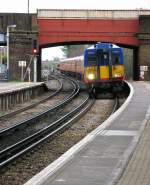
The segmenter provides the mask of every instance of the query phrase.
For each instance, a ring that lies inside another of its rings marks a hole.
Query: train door
[[[112,78],[118,79],[123,78],[124,74],[123,58],[123,56],[121,52],[120,48],[115,49],[112,53]]]
[[[110,59],[111,57],[109,51],[109,49],[99,49],[98,51],[97,49],[97,53],[98,69],[99,79],[103,81],[107,80],[111,77],[109,76],[112,76],[112,66],[110,70],[109,66],[110,64]]]
[[[112,61],[112,49],[110,49],[108,50],[109,54],[109,62],[108,63],[109,67],[108,65],[109,69],[109,78],[111,81],[112,77],[112,70],[113,66]]]

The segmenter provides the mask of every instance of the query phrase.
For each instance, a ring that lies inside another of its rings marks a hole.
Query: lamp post
[[[14,28],[17,26],[15,25],[8,25],[7,28],[7,32],[6,36],[7,40],[7,77],[9,81],[9,30],[10,28]]]
[[[29,15],[29,11],[30,5],[29,7],[30,3],[29,5],[29,0],[28,1],[28,13]]]

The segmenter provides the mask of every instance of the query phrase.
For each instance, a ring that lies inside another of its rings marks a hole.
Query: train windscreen
[[[88,52],[88,66],[96,66],[97,64],[96,56],[95,52]]]
[[[113,51],[112,56],[112,64],[115,65],[120,65],[120,53],[118,52],[114,53]]]
[[[97,52],[97,57],[99,66],[104,66],[109,65],[109,51],[106,49],[99,49]]]

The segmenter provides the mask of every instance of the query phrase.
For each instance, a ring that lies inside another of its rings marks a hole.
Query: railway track
[[[74,87],[73,91],[69,94],[71,95],[67,95],[65,99],[64,99],[59,103],[52,107],[48,108],[44,111],[40,112],[40,113],[35,115],[20,122],[18,122],[12,126],[5,129],[0,130],[0,136],[1,138],[5,136],[5,135],[9,135],[15,132],[16,130],[17,132],[20,131],[21,133],[21,130],[25,130],[26,127],[28,133],[29,132],[30,127],[33,127],[35,123],[36,126],[38,121],[39,123],[43,118],[47,117],[49,118],[50,116],[51,118],[54,113],[54,111],[55,111],[62,108],[70,101],[79,93],[79,88],[78,84],[74,83],[73,82],[72,80],[73,85],[72,83],[73,86],[74,84]],[[6,143],[5,141],[5,147],[7,142],[8,144],[9,142],[8,140]],[[1,142],[0,149],[2,145],[2,140]],[[20,137],[20,133],[18,136],[15,137]],[[37,131],[38,127],[38,125],[36,128]],[[34,128],[30,128],[32,129]]]
[[[7,116],[9,117],[4,117],[0,119],[0,131],[2,130],[6,130],[9,128],[13,127],[19,123],[17,122],[23,122],[23,121],[36,116],[42,112],[46,111],[51,108],[58,104],[69,96],[71,91],[73,91],[73,84],[69,80],[65,80],[59,77],[56,78],[59,78],[60,84],[58,84],[58,79],[56,82],[55,80],[51,81],[52,83],[47,84],[48,88],[55,86],[55,89],[52,89],[50,93],[44,95],[44,97],[47,97],[44,100],[44,102],[39,103],[35,106],[28,108],[30,109],[24,108],[28,110],[20,111],[20,110],[11,115]],[[69,90],[65,92],[64,91],[64,84],[68,84]],[[32,100],[37,102],[37,98],[36,100]],[[63,87],[62,86],[63,83]],[[61,86],[62,88],[60,88]],[[24,106],[23,104],[22,106]]]
[[[43,121],[45,122],[47,126],[42,128],[38,126],[35,127],[39,130],[37,132],[31,135],[27,138],[23,139],[12,145],[7,147],[0,151],[0,169],[3,175],[4,175],[3,178],[0,178],[0,182],[3,184],[4,179],[9,184],[11,184],[12,180],[10,180],[16,176],[16,180],[14,181],[14,185],[16,181],[19,185],[19,182],[17,182],[18,176],[21,175],[20,178],[20,182],[24,182],[31,177],[30,175],[33,175],[34,171],[32,168],[35,168],[32,166],[36,166],[33,161],[35,159],[33,158],[37,159],[37,164],[39,164],[40,159],[38,159],[36,154],[40,149],[42,154],[41,159],[45,163],[46,162],[44,158],[43,154],[45,154],[45,151],[43,151],[43,147],[47,148],[47,152],[50,156],[53,149],[52,148],[47,146],[49,142],[51,143],[55,142],[54,140],[60,135],[61,137],[61,142],[60,146],[56,146],[58,147],[62,146],[62,141],[64,145],[64,139],[65,141],[63,134],[57,134],[57,133],[61,133],[62,131],[69,132],[65,129],[68,127],[70,128],[70,124],[71,125],[81,117],[83,117],[83,114],[91,107],[94,102],[95,101],[91,99],[89,100],[88,96],[84,94],[85,95],[81,94],[82,98],[82,103],[78,104],[79,105],[75,107],[73,103],[69,101],[69,105],[68,106],[66,102],[67,108],[61,107],[59,108],[65,110],[63,116],[60,112],[61,117],[47,125],[48,121]],[[1,141],[4,137],[8,137],[8,140],[11,134],[15,135],[15,133],[20,132],[19,126],[16,130],[11,130],[8,133],[0,135],[1,139]],[[23,165],[24,167],[26,163],[28,169],[24,169],[25,171],[25,175],[29,169],[30,168],[32,172],[28,172],[29,173],[26,178],[26,180],[22,177],[22,175],[20,171]],[[80,125],[79,131],[77,128],[77,134],[82,133],[81,135],[83,135],[83,131],[84,126]],[[116,99],[112,113],[113,113],[118,106],[118,100]],[[74,134],[70,137],[67,133],[66,137],[67,143],[69,143],[68,139],[72,140]],[[73,108],[72,110],[68,112],[68,109],[70,109],[70,103]],[[91,128],[95,126],[90,123],[89,124]],[[34,126],[34,122],[33,122],[26,124],[28,125],[33,124]],[[41,118],[39,123],[43,123],[42,118]],[[73,98],[72,102],[73,101],[77,102],[77,100]],[[71,132],[74,132],[74,129],[71,128]],[[73,128],[77,127],[75,125],[74,123]],[[19,169],[19,173],[18,175],[16,174]],[[52,114],[56,114],[55,110]],[[23,126],[22,129],[23,129],[27,126]],[[8,176],[13,177],[11,178],[7,178]],[[49,114],[48,118],[50,117],[53,119]],[[15,164],[11,162],[16,161]],[[53,136],[57,136],[54,139]],[[60,154],[63,152],[57,152]],[[36,157],[35,158],[33,154],[34,153]],[[55,154],[55,158],[57,155],[59,154]],[[75,96],[77,97],[78,92]],[[56,108],[57,113],[59,112]],[[28,153],[25,155],[22,154]],[[89,119],[91,120],[91,116]],[[52,136],[53,140],[51,139]],[[43,143],[44,141],[44,144],[40,144]],[[38,169],[40,170],[39,166]],[[19,157],[22,156],[23,155],[23,157]],[[68,97],[70,96],[69,94]],[[46,117],[45,115],[44,118]],[[25,160],[23,159],[26,158]],[[9,166],[7,165],[10,164]],[[6,170],[6,175],[5,173]]]
[[[10,112],[8,113],[3,114],[5,115],[0,116],[0,120],[4,119],[5,118],[11,117],[19,113],[23,112],[32,108],[40,104],[40,103],[44,103],[45,102],[56,95],[62,90],[63,86],[63,84],[58,77],[52,76],[51,79],[53,79],[57,80],[59,85],[58,90],[57,88],[55,92],[49,92],[47,96],[43,98],[38,101],[26,106]]]
[[[57,120],[50,123],[46,123],[46,124],[47,125],[42,128],[38,129],[38,131],[31,134],[23,139],[20,139],[19,141],[12,144],[6,148],[3,148],[6,144],[8,140],[14,140],[8,136],[12,136],[15,135],[18,139],[18,135],[15,133],[19,131],[19,135],[24,135],[21,132],[22,129],[24,133],[26,129],[26,133],[30,132],[29,126],[30,124],[33,129],[33,124],[34,124],[40,121],[45,117],[49,117],[49,113],[55,110],[55,111],[69,102],[79,93],[79,88],[78,84],[72,81],[74,85],[74,89],[72,93],[60,104],[38,115],[37,116],[19,123],[12,127],[4,130],[0,132],[1,141],[0,162],[0,167],[2,167],[6,165],[31,149],[45,140],[49,137],[52,136],[62,129],[63,129],[71,123],[73,122],[71,121],[78,118],[80,114],[76,113],[80,112],[82,113],[86,110],[92,105],[93,101],[91,99],[89,104],[88,105],[89,98],[87,95],[84,101],[77,107],[72,110],[72,111],[68,112],[64,115],[57,119]],[[88,104],[84,111],[80,110],[87,104]],[[34,127],[37,129],[38,125]],[[78,115],[77,117],[76,114]]]
[[[98,99],[100,100],[96,100],[94,104],[88,112],[87,114],[83,115],[82,115],[80,119],[75,121],[76,122],[67,128],[68,129],[63,129],[63,132],[61,132],[55,135],[55,137],[49,138],[43,143],[38,145],[38,146],[33,148],[33,149],[17,159],[13,162],[6,166],[3,166],[0,170],[1,175],[0,180],[0,184],[10,184],[14,185],[18,184],[19,185],[23,184],[28,180],[34,175],[38,173],[44,168],[55,160],[59,157],[75,144],[81,140],[83,138],[90,132],[105,121],[108,118],[112,111],[112,108],[114,104],[114,100],[110,99],[104,100],[106,99]],[[71,106],[69,103],[68,108]],[[75,99],[74,101],[79,101]]]

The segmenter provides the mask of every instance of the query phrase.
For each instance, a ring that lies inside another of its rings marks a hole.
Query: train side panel
[[[84,64],[83,59],[83,57],[75,57],[73,58],[67,59],[63,59],[60,63],[59,68],[60,72],[68,74],[72,76],[78,77],[80,79],[84,78],[83,77],[84,71],[83,62]]]

